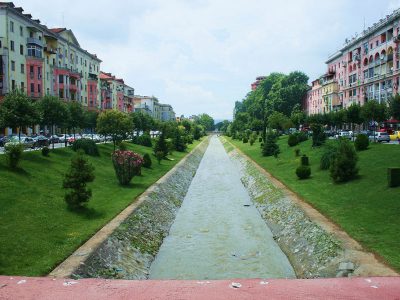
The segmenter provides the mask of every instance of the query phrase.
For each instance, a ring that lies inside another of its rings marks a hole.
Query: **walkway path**
[[[272,238],[272,234],[257,210],[252,204],[248,194],[241,182],[238,172],[233,165],[218,138],[213,137],[199,167],[168,236],[164,241],[150,271],[150,279],[196,279],[200,280],[209,279],[246,278],[295,278],[294,272],[286,257]]]

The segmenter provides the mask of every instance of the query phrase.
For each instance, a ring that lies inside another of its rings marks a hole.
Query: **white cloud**
[[[370,0],[345,1],[287,0],[274,1],[256,0],[206,0],[186,1],[182,0],[120,1],[54,1],[50,2],[34,0],[21,5],[34,16],[51,26],[62,26],[62,15],[64,15],[64,25],[72,29],[83,47],[92,52],[97,53],[103,61],[102,68],[124,79],[127,84],[131,84],[139,94],[155,95],[163,102],[172,104],[178,114],[190,115],[206,112],[218,119],[231,117],[234,101],[242,99],[250,88],[250,84],[256,76],[276,71],[287,72],[294,70],[303,70],[312,78],[325,71],[324,60],[341,46],[345,38],[363,29],[364,19],[368,25],[400,5],[400,0],[381,0],[378,7],[376,1]]]

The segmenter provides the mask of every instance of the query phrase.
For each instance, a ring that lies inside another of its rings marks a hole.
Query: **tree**
[[[345,182],[355,178],[358,173],[357,162],[358,158],[354,146],[346,139],[339,139],[338,147],[333,159],[332,163],[330,167],[330,174],[334,182]]]
[[[175,136],[173,140],[175,150],[179,152],[184,152],[186,150],[187,146],[184,139],[183,140],[182,133],[179,131],[181,130],[176,130]]]
[[[262,151],[262,155],[265,156],[273,156],[277,157],[280,152],[279,146],[277,143],[277,139],[276,135],[271,132],[266,135],[266,140],[263,147]]]
[[[74,101],[71,101],[66,103],[69,114],[68,127],[72,129],[75,138],[76,129],[84,127],[85,120],[84,115],[84,111],[82,105],[78,102]]]
[[[361,111],[361,115],[367,123],[369,121],[376,122],[380,122],[384,121],[387,117],[387,108],[385,104],[383,103],[378,103],[377,101],[371,100],[373,101],[369,101],[363,105]],[[375,133],[374,135],[374,140],[375,138]],[[375,124],[374,127],[375,129]]]
[[[36,105],[28,98],[26,94],[18,90],[14,90],[6,96],[0,106],[0,119],[4,127],[19,128],[19,140],[22,128],[34,125],[39,123],[40,119],[40,114],[38,110]]]
[[[165,137],[164,128],[161,132],[161,133],[155,144],[154,149],[154,153],[158,159],[161,155],[161,158],[166,158],[166,155],[167,157],[169,151],[167,143]],[[161,152],[162,154],[162,155],[160,154]],[[159,161],[160,163],[160,160]]]
[[[53,136],[54,133],[54,126],[61,126],[63,123],[64,117],[66,113],[66,107],[64,103],[60,101],[57,97],[47,95],[42,98],[38,103],[38,107],[41,115],[42,116],[41,121],[41,125],[45,125],[50,127],[50,131]],[[53,150],[54,148],[54,142],[53,144]]]
[[[84,127],[90,129],[91,134],[93,139],[93,134],[97,124],[97,120],[99,113],[96,111],[87,110],[85,111],[84,112]]]
[[[136,131],[136,136],[139,136],[139,132],[142,131],[143,133],[147,132],[148,133],[154,126],[155,122],[153,118],[149,115],[141,112],[131,112],[130,116],[132,120],[133,128],[134,131]]]
[[[207,114],[200,114],[195,122],[196,123],[203,126],[204,127],[206,131],[210,131],[214,130],[214,119],[210,116]]]
[[[395,94],[397,95],[393,97],[389,100],[389,113],[392,118],[398,120],[400,120],[400,96],[399,94]]]
[[[361,114],[361,109],[360,105],[356,104],[352,104],[352,105],[348,107],[346,112],[347,116],[347,120],[351,123],[351,130],[354,131],[353,128],[353,124],[360,124],[364,121]]]
[[[302,112],[301,106],[300,104],[296,104],[293,108],[291,113],[290,118],[293,123],[296,126],[297,130],[300,126],[302,124],[305,122],[306,116],[304,112],[303,110]]]
[[[275,110],[268,118],[268,127],[273,129],[280,130],[284,130],[290,128],[292,125],[292,123],[290,119],[282,113],[280,112],[276,112]]]
[[[93,181],[95,179],[94,172],[94,168],[88,161],[85,157],[82,151],[78,151],[76,155],[72,159],[70,168],[66,175],[65,173],[65,178],[63,182],[63,189],[70,189],[65,195],[65,200],[71,208],[76,208],[80,207],[89,201],[92,195],[91,190],[86,188],[86,184]]]
[[[113,141],[114,151],[115,151],[116,142],[122,140],[126,137],[127,133],[131,131],[132,127],[132,119],[128,117],[128,115],[116,110],[108,110],[99,114],[97,121],[97,132],[105,136],[110,135]]]

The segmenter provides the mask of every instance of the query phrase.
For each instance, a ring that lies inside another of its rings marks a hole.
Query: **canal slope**
[[[213,137],[196,173],[168,236],[164,241],[150,269],[150,279],[196,279],[201,280],[210,279],[245,278],[295,278],[295,273],[287,258],[276,243],[270,230],[253,204],[245,188],[241,182],[238,170],[232,163],[218,138]]]

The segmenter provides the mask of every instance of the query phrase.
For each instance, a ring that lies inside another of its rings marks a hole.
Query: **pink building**
[[[327,73],[319,79],[321,87],[322,101],[317,98],[316,94],[317,87],[313,87],[309,92],[305,104],[307,114],[322,113],[348,107],[354,103],[360,105],[373,100],[383,104],[392,96],[398,93],[400,70],[400,61],[399,57],[400,51],[400,8],[392,13],[362,32],[360,35],[346,40],[344,46],[337,52],[328,58],[327,63]],[[324,87],[333,92],[324,91]]]

